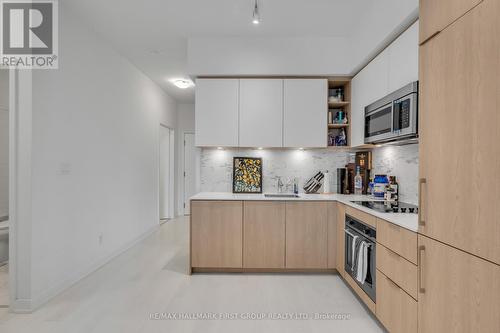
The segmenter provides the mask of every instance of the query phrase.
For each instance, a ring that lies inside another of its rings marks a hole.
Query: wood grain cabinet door
[[[419,235],[419,284],[418,307],[418,329],[420,333],[448,332],[463,333],[474,332],[489,333],[500,332],[500,266],[423,236]]]
[[[244,204],[244,215],[243,268],[285,268],[285,202],[259,201],[246,201]]]
[[[420,0],[420,4],[419,8],[420,12],[420,43],[426,42],[426,40],[440,32],[457,19],[463,15],[483,0]]]
[[[327,218],[328,202],[286,202],[286,268],[297,269],[327,269]]]
[[[242,231],[243,203],[240,201],[193,201],[191,204],[191,266],[202,268],[242,268],[242,250],[243,246]]]
[[[337,270],[341,276],[344,276],[345,272],[345,230],[344,232],[345,226],[345,205],[337,202],[337,251],[336,255],[337,255],[336,265]]]
[[[420,47],[420,103],[419,107],[420,155],[420,200],[419,233],[500,264],[500,110],[500,21],[497,16],[500,11],[500,1],[485,0],[441,33]]]
[[[328,233],[327,237],[328,249],[327,259],[328,261],[327,267],[330,269],[337,269],[337,246],[338,238],[337,240],[338,224],[338,203],[334,202],[330,202],[332,203],[328,203],[328,227],[327,225]]]
[[[377,270],[376,273],[376,288],[377,292],[376,315],[389,332],[394,333],[417,333],[417,313],[418,309],[416,300],[411,297],[389,278]]]

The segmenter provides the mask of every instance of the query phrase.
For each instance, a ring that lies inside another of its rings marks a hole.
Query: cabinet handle
[[[424,193],[423,192],[423,185],[427,183],[426,179],[425,178],[421,178],[419,181],[419,205],[418,224],[421,226],[425,226],[426,223],[424,217],[424,213],[425,211],[423,207],[423,202],[424,200],[422,198]]]
[[[418,282],[419,292],[423,294],[424,292],[425,294],[425,289],[423,286],[423,273],[422,275],[423,269],[423,264],[422,253],[426,252],[425,251],[425,246],[421,245],[418,250],[419,250],[419,256],[418,261],[419,269],[418,267],[419,273]]]

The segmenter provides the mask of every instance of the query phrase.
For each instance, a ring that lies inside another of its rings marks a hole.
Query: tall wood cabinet
[[[421,23],[420,28],[420,43],[424,42],[441,31],[483,0],[420,0],[420,7],[419,5]]]
[[[420,47],[420,117],[419,121],[420,141],[420,200],[419,233],[428,236],[496,263],[500,265],[500,130],[500,21],[497,16],[500,11],[500,1],[484,0],[483,2]],[[451,1],[431,1],[438,3],[447,3]]]
[[[472,255],[426,237],[419,235],[418,239],[419,247],[419,266],[420,270],[418,304],[418,329],[420,333],[445,332],[476,332],[489,333],[500,332],[500,266],[491,263]]]

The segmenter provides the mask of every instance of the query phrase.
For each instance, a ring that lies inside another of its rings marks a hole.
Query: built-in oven
[[[375,303],[376,301],[376,283],[375,279],[376,261],[376,229],[348,215],[345,216],[345,272],[350,275],[359,286]]]
[[[418,137],[418,81],[411,83],[379,100],[369,105],[365,109],[365,143],[370,144],[391,142],[406,139],[412,139]]]

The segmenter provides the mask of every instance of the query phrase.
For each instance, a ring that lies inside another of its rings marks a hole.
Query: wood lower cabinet
[[[405,258],[416,265],[417,263],[417,233],[408,230],[386,221],[377,218],[377,242],[383,245],[394,252]]]
[[[500,266],[426,237],[418,235],[419,251],[419,271],[418,320],[419,333],[445,332],[474,332],[489,333],[500,332]]]
[[[193,201],[191,204],[191,267],[208,268],[242,268],[243,230],[243,201]]]
[[[417,277],[418,267],[414,264],[384,246],[380,244],[377,244],[376,253],[376,265],[377,269],[401,287],[401,288],[415,299],[418,297],[417,290]]]
[[[285,212],[286,202],[261,201],[244,201],[243,256],[243,268],[285,268]]]
[[[376,275],[376,287],[377,293],[376,314],[378,318],[389,332],[394,333],[417,333],[417,311],[418,307],[417,302],[404,291],[395,283],[381,272],[377,270]]]
[[[336,263],[339,274],[344,277],[345,273],[345,231],[344,233],[345,225],[345,205],[337,202],[337,254],[337,258]]]
[[[297,269],[327,269],[327,224],[328,202],[286,202],[286,268]]]
[[[463,15],[483,0],[420,0],[419,11],[420,9],[420,43],[424,42],[444,29],[454,21]]]
[[[420,220],[419,233],[430,237],[496,263],[500,265],[500,191],[498,185],[500,181],[500,82],[500,21],[498,17],[500,10],[500,1],[485,0],[436,36],[420,47],[419,143],[421,187],[420,192]],[[456,0],[441,1],[429,0],[425,2],[446,3]]]
[[[337,245],[338,239],[337,241],[338,226],[337,228],[338,220],[338,203],[328,203],[328,235],[327,239],[328,247],[328,259],[327,268],[332,269],[337,269]]]

